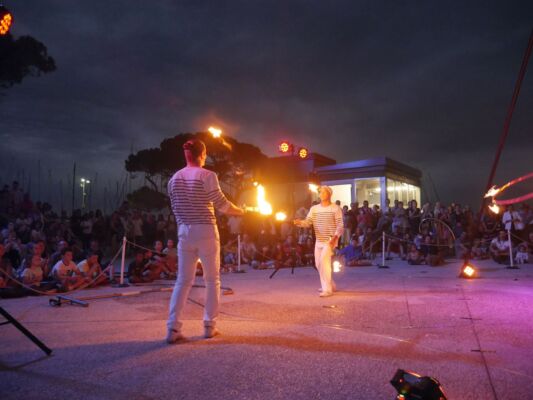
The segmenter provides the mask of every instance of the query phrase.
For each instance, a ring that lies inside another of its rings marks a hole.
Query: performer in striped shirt
[[[332,278],[332,260],[333,250],[337,245],[339,239],[342,235],[343,231],[343,219],[341,207],[331,202],[332,190],[329,186],[321,186],[319,192],[321,203],[312,207],[304,220],[295,220],[294,224],[300,227],[308,227],[313,225],[316,238],[315,249],[315,262],[319,273],[321,284],[321,290],[320,297],[326,297],[331,296],[336,289],[335,284]]]
[[[183,145],[187,166],[175,173],[168,183],[168,191],[171,202],[171,207],[178,225],[178,277],[171,297],[166,339],[168,343],[174,343],[184,339],[180,317],[189,294],[190,289],[194,281],[198,259],[202,262],[204,280],[206,288],[206,296],[204,312],[204,337],[210,338],[218,334],[215,326],[219,310],[220,284],[220,240],[214,210],[231,215],[239,216],[243,214],[243,210],[236,206],[227,199],[222,192],[216,174],[203,168],[207,157],[205,144],[201,140],[191,139]]]

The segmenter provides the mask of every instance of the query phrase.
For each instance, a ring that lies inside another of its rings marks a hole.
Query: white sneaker
[[[185,340],[185,337],[178,331],[174,329],[167,331],[166,342],[169,344],[173,344]]]
[[[204,327],[204,337],[207,338],[212,338],[215,336],[219,335],[220,333],[215,327],[211,326],[208,326]]]

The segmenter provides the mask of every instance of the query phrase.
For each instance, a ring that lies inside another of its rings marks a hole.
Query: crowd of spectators
[[[177,271],[176,226],[173,216],[156,215],[131,209],[127,201],[108,217],[99,210],[85,212],[75,209],[70,216],[64,211],[58,213],[46,202],[33,202],[29,194],[24,193],[16,181],[9,185],[4,185],[0,191],[0,296],[16,296],[28,294],[62,292],[109,283],[111,276],[104,272],[111,259],[121,247],[123,237],[135,245],[128,249],[135,248],[143,253],[143,264],[141,269],[135,267],[133,261],[130,267],[131,273],[129,277],[132,282],[146,282],[154,279],[165,278],[174,279]]]
[[[392,205],[388,199],[382,211],[378,205],[370,206],[367,201],[342,206],[343,211],[344,233],[335,254],[348,266],[372,265],[377,254],[382,252],[382,241],[385,236],[385,252],[388,259],[395,256],[411,265],[427,264],[432,266],[443,265],[446,258],[465,259],[492,259],[501,264],[509,262],[510,246],[513,251],[513,261],[519,264],[528,262],[532,259],[533,243],[533,212],[527,203],[521,204],[517,211],[511,205],[500,215],[485,213],[480,219],[469,207],[454,203],[447,206],[439,202],[432,204],[426,203],[420,208],[415,200],[409,201],[406,207],[401,201],[395,200]],[[285,267],[314,265],[314,237],[312,229],[295,228],[291,219],[279,223],[271,219],[251,219],[231,217],[223,226],[228,230],[221,236],[226,239],[222,259],[227,269],[234,268],[237,263],[237,236],[241,234],[241,262],[256,268]],[[308,210],[303,207],[295,212],[295,218],[304,218]]]
[[[42,292],[68,291],[80,288],[108,284],[113,277],[105,271],[110,261],[121,247],[123,236],[132,244],[129,255],[132,259],[127,271],[130,282],[138,284],[164,278],[175,279],[177,273],[176,224],[172,214],[156,214],[133,209],[125,202],[109,216],[98,210],[92,211],[74,210],[70,216],[64,210],[58,213],[46,202],[33,202],[29,194],[24,193],[17,182],[4,186],[0,192],[0,295],[21,295]],[[485,214],[479,219],[469,207],[456,204],[426,203],[420,209],[413,199],[406,206],[400,201],[388,202],[383,209],[376,205],[370,207],[367,201],[343,206],[344,234],[335,253],[348,266],[369,265],[381,250],[384,233],[386,257],[398,257],[412,265],[422,264],[441,265],[447,258],[492,259],[499,263],[509,263],[509,247],[513,249],[515,263],[526,263],[532,261],[533,239],[533,212],[527,203],[522,204],[516,210],[511,206],[501,215]],[[257,269],[289,267],[314,265],[314,234],[312,229],[294,227],[291,217],[281,222],[249,212],[243,217],[218,216],[221,241],[221,266],[224,271],[236,271],[238,263],[240,247],[240,262]],[[301,206],[292,217],[304,219],[309,209]]]

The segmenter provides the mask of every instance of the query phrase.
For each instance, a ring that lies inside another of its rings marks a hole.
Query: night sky
[[[162,139],[183,132],[204,130],[213,123],[238,140],[259,145],[267,155],[276,155],[276,141],[286,138],[342,162],[385,155],[430,173],[442,201],[456,200],[478,206],[486,181],[533,22],[533,1],[470,2],[358,1],[76,1],[4,1],[15,17],[13,35],[31,35],[44,43],[57,63],[57,71],[38,78],[28,78],[21,84],[7,90],[0,99],[1,179],[8,180],[24,167],[26,174],[36,171],[40,159],[44,176],[50,168],[55,179],[65,179],[76,160],[79,174],[91,177],[98,173],[101,181],[110,184],[124,176],[124,161],[130,151],[158,145]],[[533,170],[533,59],[523,86],[497,176],[498,185]],[[58,189],[42,188],[44,194]]]

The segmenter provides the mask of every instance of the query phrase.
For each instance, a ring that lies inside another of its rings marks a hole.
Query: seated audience
[[[501,264],[505,263],[509,261],[509,252],[510,244],[506,232],[502,230],[499,232],[498,236],[493,239],[490,244],[490,251],[492,259],[498,263]]]
[[[77,266],[73,261],[73,254],[71,249],[67,247],[61,251],[61,258],[54,266],[51,272],[52,276],[60,286],[63,291],[71,291],[86,285],[90,280],[81,276],[78,271]]]
[[[97,253],[88,252],[86,259],[77,264],[77,267],[79,275],[87,279],[91,282],[89,287],[93,287],[104,284],[108,283],[109,281],[108,277],[103,273],[101,266],[98,260],[99,256]]]

